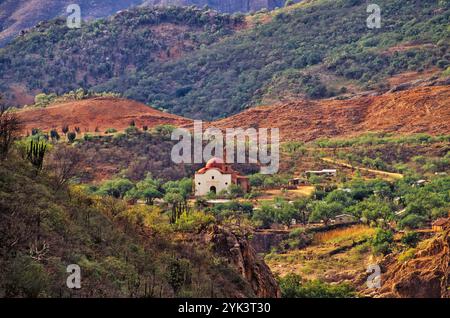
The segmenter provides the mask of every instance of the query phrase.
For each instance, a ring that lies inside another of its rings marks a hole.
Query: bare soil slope
[[[404,134],[416,133],[443,134],[450,134],[450,85],[445,86],[425,87],[377,96],[360,97],[348,100],[330,100],[310,101],[304,100],[267,106],[256,107],[222,120],[211,123],[212,126],[222,129],[233,127],[249,127],[280,128],[282,140],[302,140],[307,141],[323,137],[332,137],[356,135],[367,131],[396,132]]]
[[[317,101],[303,100],[270,106],[255,107],[233,116],[203,125],[206,127],[215,127],[221,129],[237,127],[248,128],[280,128],[281,140],[302,140],[307,141],[324,137],[340,137],[358,135],[369,131],[388,132],[396,132],[401,134],[428,133],[433,135],[450,134],[450,85],[445,86],[424,87],[376,96],[360,97],[348,100],[323,100]],[[156,110],[141,103],[125,99],[109,98],[96,98],[86,100],[70,102],[44,108],[23,110],[19,112],[19,117],[24,123],[24,131],[29,131],[33,128],[39,128],[45,131],[55,128],[60,131],[62,125],[77,126],[84,132],[105,131],[108,127],[123,131],[133,119],[140,129],[144,124],[150,128],[160,124],[168,124],[180,127],[192,127],[192,120]]]
[[[63,125],[69,125],[72,131],[75,126],[80,128],[82,132],[93,132],[97,130],[104,133],[107,128],[114,128],[120,131],[130,126],[131,121],[135,121],[137,127],[142,128],[145,124],[149,128],[162,124],[168,124],[176,126],[181,126],[191,123],[188,119],[156,110],[141,103],[125,99],[111,98],[96,98],[59,104],[45,108],[31,108],[18,112],[20,120],[24,123],[23,132],[30,132],[32,128],[38,128],[48,132],[51,129],[56,129],[60,132]]]

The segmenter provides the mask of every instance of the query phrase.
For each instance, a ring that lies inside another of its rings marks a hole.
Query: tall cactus
[[[47,145],[43,142],[35,142],[31,139],[30,145],[27,150],[27,158],[38,171],[42,170],[43,163],[45,154],[46,153]]]

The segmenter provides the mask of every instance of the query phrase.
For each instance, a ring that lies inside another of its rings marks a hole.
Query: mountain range
[[[82,0],[75,2],[80,6],[83,19],[88,19],[106,17],[119,11],[140,5],[160,6],[179,5],[187,6],[194,5],[201,7],[206,5],[221,12],[230,12],[228,13],[256,11],[264,8],[273,9],[284,5],[285,0],[99,0],[95,1],[89,0]],[[66,7],[74,2],[70,0],[5,0],[0,2],[0,46],[6,44],[22,31],[34,26],[42,21],[47,20],[66,15]]]
[[[28,31],[0,50],[0,87],[11,105],[33,104],[37,94],[61,94],[81,88],[98,92],[113,92],[178,115],[209,120],[221,118],[238,113],[247,107],[301,99],[350,98],[366,91],[384,92],[396,85],[390,79],[415,78],[424,76],[448,77],[450,61],[448,26],[450,8],[448,3],[432,1],[409,2],[399,1],[379,1],[383,11],[382,29],[367,29],[366,1],[342,0],[338,1],[311,1],[298,3],[278,10],[245,16],[222,14],[210,10],[191,7],[138,8],[121,12],[110,17],[83,24],[82,29],[68,29],[63,18],[43,23]]]

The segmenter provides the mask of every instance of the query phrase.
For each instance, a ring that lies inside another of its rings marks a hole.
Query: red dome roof
[[[214,168],[218,168],[222,169],[223,167],[224,162],[223,161],[221,158],[214,157],[207,161],[209,162],[206,163],[206,167],[207,169]]]

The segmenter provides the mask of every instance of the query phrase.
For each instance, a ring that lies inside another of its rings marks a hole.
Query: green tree
[[[297,215],[297,210],[293,205],[288,202],[284,200],[279,203],[279,207],[275,209],[275,221],[282,224],[286,226],[290,226],[293,219],[295,219]]]
[[[319,280],[307,281],[303,281],[299,275],[295,274],[289,274],[284,277],[279,279],[279,284],[283,298],[350,298],[355,297],[355,291],[349,284],[343,283],[334,285],[325,283]]]
[[[376,233],[371,242],[372,246],[372,249],[375,254],[381,254],[385,255],[391,252],[392,244],[394,240],[394,235],[392,231],[391,230],[377,229]]]
[[[402,228],[413,229],[417,229],[423,226],[427,220],[427,218],[423,216],[415,214],[408,214],[398,222],[399,227]]]
[[[256,222],[260,224],[263,228],[269,228],[271,224],[275,221],[275,209],[274,207],[267,204],[263,204],[260,208],[254,210],[252,219]]]
[[[2,97],[0,94],[0,160],[5,160],[10,150],[12,145],[19,137],[20,127],[20,123],[18,117],[12,112],[8,111],[6,107],[2,105]]]
[[[67,132],[67,137],[69,142],[72,143],[75,141],[76,137],[77,136],[75,132],[69,132],[68,134]]]
[[[115,178],[117,179],[108,180],[103,183],[98,190],[97,193],[101,195],[108,195],[113,197],[123,199],[126,194],[129,191],[134,188],[134,184],[129,180],[125,178]]]
[[[303,199],[299,199],[295,200],[293,204],[296,211],[295,215],[297,220],[299,220],[302,224],[306,225],[307,224],[310,212],[310,208],[311,200],[309,199],[301,198]]]
[[[407,245],[407,246],[412,248],[416,247],[416,246],[420,240],[420,236],[419,233],[415,232],[408,232],[403,236],[401,240],[403,244]]]
[[[354,202],[351,193],[346,192],[341,189],[337,189],[327,194],[325,200],[329,203],[339,203],[345,207],[347,207],[353,204]]]
[[[187,259],[172,258],[169,263],[166,274],[167,281],[172,288],[175,295],[177,296],[185,285],[190,283],[192,274],[191,265],[189,260]]]
[[[373,196],[360,202],[355,205],[349,209],[356,215],[363,218],[368,222],[375,222],[379,219],[384,219],[382,220],[388,221],[392,220],[394,216],[392,208],[389,202],[376,198]]]
[[[234,198],[242,197],[244,195],[244,191],[243,190],[239,185],[232,184],[228,187],[227,191],[229,195],[229,197],[233,199]]]
[[[45,291],[49,284],[49,278],[43,265],[31,258],[30,256],[19,253],[6,268],[8,274],[6,275],[7,281],[2,283],[6,286],[6,297],[23,297],[36,298],[43,295],[41,294]]]
[[[341,203],[334,202],[330,203],[323,201],[318,201],[314,203],[309,219],[312,222],[323,221],[325,225],[328,225],[329,221],[334,217],[337,215],[342,213],[344,208]]]
[[[154,200],[157,198],[163,198],[163,193],[162,184],[161,180],[154,180],[149,174],[145,179],[137,183],[136,187],[127,192],[127,197],[129,197],[136,200],[140,199],[145,200],[146,204],[153,205]]]

